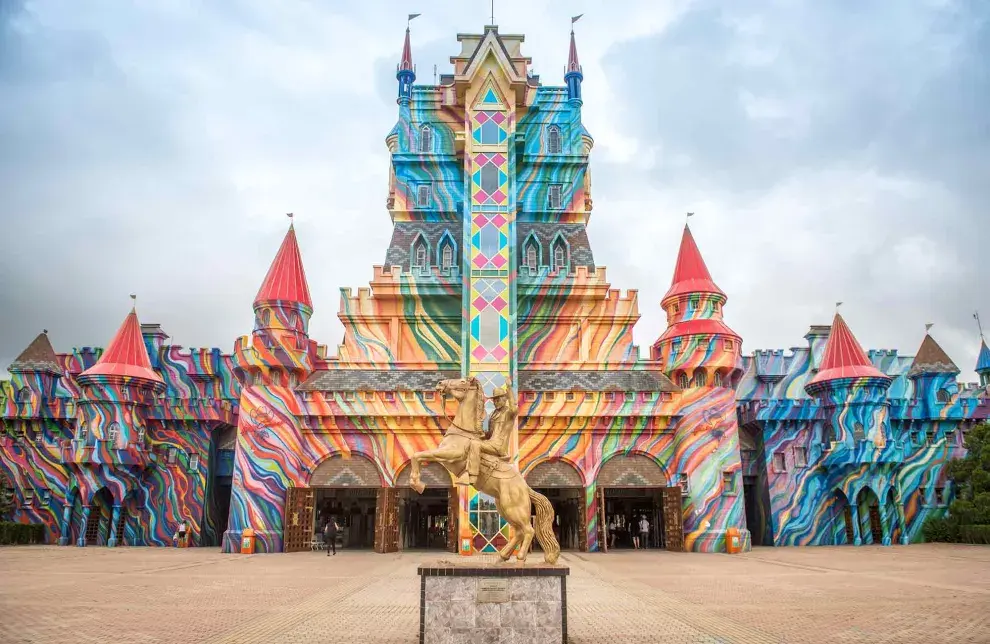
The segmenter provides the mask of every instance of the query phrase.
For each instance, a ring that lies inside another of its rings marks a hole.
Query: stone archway
[[[580,473],[574,466],[561,459],[554,459],[541,462],[527,472],[525,476],[526,482],[533,488],[583,488],[584,486]]]
[[[598,504],[604,508],[599,517],[602,526],[599,531],[602,539],[608,539],[608,547],[660,548],[681,552],[684,546],[682,490],[678,487],[670,487],[667,474],[659,463],[647,454],[628,454],[617,454],[608,459],[601,467],[596,478],[596,485],[599,492]],[[644,545],[640,523],[645,519],[648,523],[648,533]]]
[[[835,489],[831,498],[831,542],[836,545],[853,545],[855,540],[854,516],[848,498],[842,490]]]
[[[435,462],[423,463],[419,475],[426,488],[421,494],[410,488],[411,465],[407,462],[400,471],[395,481],[396,502],[394,506],[395,522],[398,527],[396,546],[400,550],[423,549],[438,549],[456,553],[460,509],[458,489],[454,487],[452,478],[443,466]]]
[[[860,537],[863,544],[881,544],[883,540],[883,525],[879,500],[872,488],[866,486],[861,489],[856,498],[857,513]]]
[[[312,472],[308,483],[309,487],[366,487],[379,488],[384,486],[384,481],[379,468],[371,459],[360,454],[353,454],[347,457],[338,454],[331,456],[320,463]]]
[[[451,477],[445,468],[439,464],[434,462],[430,462],[423,465],[420,472],[421,480],[428,488],[450,488],[453,484]],[[409,487],[409,481],[411,474],[411,468],[407,463],[401,470],[396,478],[395,487],[400,488],[405,488]]]
[[[612,488],[659,488],[668,486],[668,479],[663,469],[653,458],[640,454],[620,454],[612,457],[602,465],[596,480],[599,487]]]

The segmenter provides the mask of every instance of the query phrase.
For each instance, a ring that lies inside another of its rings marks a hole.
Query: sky
[[[727,293],[726,322],[744,338],[744,350],[803,346],[809,325],[830,323],[836,303],[862,345],[914,354],[926,326],[962,370],[961,380],[972,380],[980,340],[973,311],[981,310],[990,333],[990,5],[982,0],[693,1],[675,0],[616,1],[608,11],[597,1],[497,0],[494,17],[502,33],[525,33],[524,49],[545,84],[562,85],[571,15],[585,14],[575,28],[584,77],[583,121],[596,140],[591,163],[595,209],[588,229],[598,265],[607,265],[613,288],[638,289],[641,318],[634,334],[644,356],[666,325],[658,303],[669,285],[686,213],[693,210],[692,230],[716,282]],[[6,367],[44,327],[58,352],[77,346],[105,346],[130,308],[129,293],[137,293],[141,322],[159,322],[177,345],[230,349],[253,326],[251,303],[287,228],[286,212],[293,212],[315,308],[310,335],[334,349],[341,340],[338,288],[366,286],[392,235],[387,211],[388,155],[383,139],[397,119],[395,77],[408,12],[422,13],[412,24],[412,48],[421,83],[449,70],[458,32],[481,33],[492,11],[486,0],[345,3],[326,0],[85,0],[0,0],[0,364]]]

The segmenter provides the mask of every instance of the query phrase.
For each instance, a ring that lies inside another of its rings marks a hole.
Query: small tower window
[[[144,428],[138,429],[137,442],[138,445],[143,448],[145,445],[145,440],[146,432]]]
[[[808,463],[808,455],[807,448],[803,447],[795,447],[794,452],[794,461],[795,467],[806,467]]]
[[[724,471],[722,474],[722,478],[724,494],[729,495],[736,495],[735,480],[734,472],[728,471]]]
[[[678,483],[681,490],[682,495],[687,495],[689,491],[689,476],[685,473],[678,473]]]
[[[453,250],[452,246],[448,242],[443,248],[441,252],[441,264],[442,268],[446,269],[450,269],[453,264]]]
[[[526,246],[525,265],[530,268],[538,268],[538,252],[535,243],[531,243]]]
[[[548,191],[548,207],[552,209],[557,209],[561,208],[562,200],[561,194],[562,194],[562,184],[550,184]]]
[[[87,440],[89,431],[87,425],[84,424],[80,426],[78,434],[78,440],[84,442]]]
[[[690,382],[689,378],[686,373],[681,372],[678,376],[678,386],[682,389],[686,389],[690,386]]]
[[[773,468],[775,472],[786,472],[786,465],[785,456],[783,452],[779,451],[774,453],[773,458]]]
[[[723,377],[721,371],[716,371],[713,378],[713,383],[714,387],[720,388],[724,386],[723,383]]]
[[[261,323],[264,328],[270,326],[271,318],[271,312],[269,309],[265,309],[261,315]]]
[[[558,246],[554,248],[554,269],[559,270],[566,269],[566,249],[562,246],[558,245]]]
[[[432,197],[432,186],[429,184],[420,184],[417,188],[417,206],[420,208],[427,208],[431,205]]]
[[[21,403],[25,403],[30,401],[31,395],[31,390],[27,387],[21,387],[18,391],[16,397],[16,402]]]
[[[950,402],[951,397],[949,393],[946,389],[939,389],[936,393],[937,402],[942,403],[946,403]]]
[[[854,424],[854,428],[853,435],[854,441],[861,441],[866,439],[864,427],[862,423],[858,422]]]
[[[424,125],[420,128],[419,151],[421,153],[429,153],[433,151],[433,135],[432,128],[428,125]]]
[[[823,450],[827,451],[831,449],[831,444],[834,439],[834,430],[832,424],[826,423],[822,429],[822,436]]]
[[[120,432],[120,427],[119,423],[115,422],[111,422],[108,428],[107,439],[111,446],[116,446],[118,436]]]
[[[195,454],[189,457],[189,470],[192,472],[197,472],[199,469],[199,464],[200,458],[198,454]]]
[[[707,375],[705,371],[699,370],[695,375],[695,383],[697,387],[705,387],[707,384]]]
[[[426,268],[429,264],[429,257],[428,248],[425,240],[421,236],[414,245],[413,258],[413,267],[420,268]]]
[[[548,153],[553,155],[561,153],[561,137],[560,128],[554,124],[548,127]]]
[[[166,460],[167,464],[175,464],[178,458],[178,448],[174,447],[170,447],[168,450]]]

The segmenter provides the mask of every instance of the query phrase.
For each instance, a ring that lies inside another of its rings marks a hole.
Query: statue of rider
[[[479,476],[482,454],[490,455],[505,460],[509,454],[509,442],[518,412],[518,407],[513,393],[511,380],[507,379],[505,385],[494,390],[492,397],[495,407],[489,418],[487,439],[472,439],[469,444],[466,471],[461,474],[457,481],[457,485],[475,485]]]

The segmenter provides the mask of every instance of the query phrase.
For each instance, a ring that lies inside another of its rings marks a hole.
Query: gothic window
[[[723,383],[723,377],[721,371],[716,371],[714,375],[713,382],[714,387],[720,388],[724,386]]]
[[[84,442],[87,440],[89,431],[87,425],[84,424],[80,426],[78,434],[78,440]]]
[[[117,441],[118,436],[120,431],[120,427],[119,423],[115,422],[111,422],[108,428],[107,439],[111,446],[115,446]]]
[[[678,480],[679,486],[681,490],[682,495],[687,495],[689,491],[689,476],[685,473],[679,473],[678,476]]]
[[[935,487],[934,490],[934,497],[935,505],[940,506],[945,505],[944,487]]]
[[[942,403],[948,403],[950,400],[950,396],[949,392],[945,389],[939,389],[936,393],[937,402]]]
[[[526,249],[526,254],[525,265],[531,268],[538,268],[538,252],[535,243],[530,243]]]
[[[18,391],[16,397],[16,402],[21,403],[25,403],[30,401],[31,393],[29,387],[21,387]]]
[[[682,389],[686,389],[690,386],[690,382],[689,378],[686,373],[681,372],[678,376],[678,386]]]
[[[568,261],[566,244],[560,237],[553,243],[553,270],[562,271],[567,269]]]
[[[548,143],[547,145],[549,154],[561,154],[561,137],[560,128],[554,124],[548,127]]]
[[[862,423],[858,422],[854,424],[854,428],[853,435],[854,441],[860,441],[865,440],[865,432],[864,427]]]
[[[195,455],[190,456],[189,463],[189,470],[196,473],[199,469],[199,462],[200,458],[198,454],[193,454]]]
[[[562,202],[562,184],[551,184],[548,189],[548,207],[552,209],[557,209],[561,208]]]
[[[695,382],[696,386],[701,387],[705,387],[707,384],[707,375],[705,371],[699,370],[695,375]]]
[[[420,236],[414,245],[413,260],[413,267],[420,268],[425,268],[429,266],[429,256],[427,242]]]
[[[441,252],[441,267],[444,269],[450,269],[453,264],[453,247],[449,243],[444,245]]]
[[[419,151],[421,153],[429,153],[433,151],[433,134],[431,126],[425,124],[420,128]]]
[[[417,206],[420,208],[427,208],[431,205],[432,197],[432,186],[429,184],[420,184],[417,188]]]

